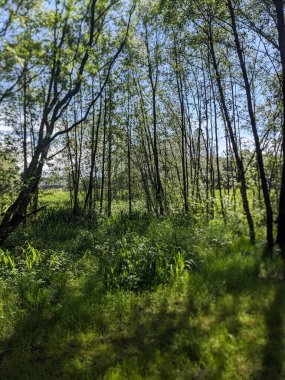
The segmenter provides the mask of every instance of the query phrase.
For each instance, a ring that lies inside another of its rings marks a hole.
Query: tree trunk
[[[103,149],[102,158],[101,177],[101,185],[100,200],[100,204],[99,213],[102,214],[103,210],[104,193],[105,177],[105,165],[106,145],[106,138],[107,118],[107,94],[105,91],[105,96],[104,100],[105,104],[104,105],[104,114],[103,133]]]
[[[281,59],[282,71],[282,85],[283,107],[283,113],[282,136],[282,151],[283,155],[282,170],[282,176],[281,183],[279,204],[278,217],[278,225],[277,242],[281,248],[281,252],[284,262],[284,280],[285,278],[285,30],[284,11],[284,7],[283,0],[273,0],[276,8],[277,20],[278,35],[280,55]]]
[[[251,242],[255,244],[255,234],[254,225],[248,202],[246,182],[244,167],[242,159],[240,158],[238,148],[231,123],[229,112],[227,108],[226,102],[222,85],[221,78],[216,57],[214,48],[214,44],[211,23],[209,26],[209,34],[210,50],[212,58],[212,61],[216,76],[216,79],[220,96],[220,99],[228,131],[233,149],[238,172],[238,182],[239,180],[244,211],[246,216],[249,229],[249,233]]]
[[[228,0],[228,6],[230,13],[235,42],[237,52],[243,76],[245,86],[247,101],[249,115],[254,138],[256,150],[257,159],[261,182],[262,190],[265,204],[267,220],[267,244],[270,249],[274,246],[273,233],[273,214],[267,180],[264,165],[263,156],[258,133],[257,129],[256,120],[254,112],[251,92],[251,88],[243,55],[243,53],[237,29],[235,14],[232,4],[231,0]]]
[[[102,109],[102,98],[100,98],[99,114],[98,115],[97,123],[95,123],[95,107],[93,107],[92,121],[91,144],[91,154],[89,180],[88,184],[88,188],[86,196],[84,208],[88,208],[88,214],[90,215],[91,211],[95,204],[95,200],[96,198],[93,193],[94,193],[94,175],[96,159],[98,144],[99,134],[99,130],[101,121]]]

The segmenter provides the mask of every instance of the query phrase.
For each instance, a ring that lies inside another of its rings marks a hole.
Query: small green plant
[[[100,267],[99,272],[103,276],[103,280],[107,289],[123,289],[135,291],[141,291],[147,289],[152,289],[161,284],[167,284],[172,280],[180,276],[186,271],[194,269],[195,265],[195,260],[179,247],[155,244],[147,238],[133,233],[126,234],[124,238],[112,246],[108,244],[97,246],[97,255]]]
[[[8,250],[4,250],[0,248],[0,267],[10,267],[12,270],[15,266],[15,263]]]
[[[284,361],[284,348],[280,343],[284,326],[284,287],[278,279],[282,262],[274,259],[260,268],[259,247],[253,247],[242,234],[243,225],[232,228],[230,217],[226,226],[218,219],[206,224],[203,219],[195,220],[189,215],[175,214],[161,218],[138,211],[131,220],[121,209],[108,219],[101,217],[96,223],[88,223],[79,218],[75,220],[61,202],[59,207],[52,207],[40,214],[36,224],[27,227],[21,236],[21,244],[15,239],[11,251],[0,249],[0,357],[6,357],[0,364],[2,378],[22,378],[37,379],[38,375],[69,378],[127,379],[194,378],[217,379],[278,378],[277,371]],[[271,352],[277,358],[273,369]],[[263,377],[258,373],[265,362]]]
[[[38,264],[40,260],[41,256],[39,251],[32,246],[28,241],[26,245],[26,246],[21,248],[23,256],[24,256],[25,263],[28,269],[31,270],[33,269],[34,265]]]

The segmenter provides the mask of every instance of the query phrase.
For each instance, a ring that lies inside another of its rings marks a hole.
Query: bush
[[[168,248],[155,245],[148,239],[132,233],[127,235],[112,247],[108,244],[97,247],[97,253],[100,267],[99,272],[102,276],[107,290],[118,288],[135,291],[150,289],[160,284],[165,284],[180,275],[185,271],[190,269],[195,266],[195,261],[183,251],[179,249]]]

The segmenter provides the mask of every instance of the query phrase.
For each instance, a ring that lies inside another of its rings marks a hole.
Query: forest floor
[[[276,252],[273,260],[262,261],[262,243],[254,247],[250,245],[243,230],[243,223],[235,219],[226,226],[217,221],[206,224],[202,218],[192,218],[177,214],[161,219],[142,213],[136,213],[131,221],[123,212],[116,212],[112,218],[91,223],[84,219],[71,218],[62,200],[53,204],[32,223],[12,236],[7,243],[7,249],[0,252],[0,379],[188,379],[253,379],[272,380],[285,379],[285,284],[280,280],[281,263]]]

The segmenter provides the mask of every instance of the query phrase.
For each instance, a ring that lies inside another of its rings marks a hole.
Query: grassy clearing
[[[227,227],[217,221],[206,226],[204,222],[178,215],[162,219],[138,213],[131,221],[122,212],[107,220],[100,220],[92,224],[85,220],[73,220],[59,201],[57,205],[45,211],[36,223],[11,238],[9,245],[11,253],[2,252],[0,295],[0,371],[2,379],[210,379],[285,379],[285,285],[279,280],[280,264],[277,258],[265,263],[261,261],[262,246],[253,248],[243,236],[243,225],[236,223]]]

